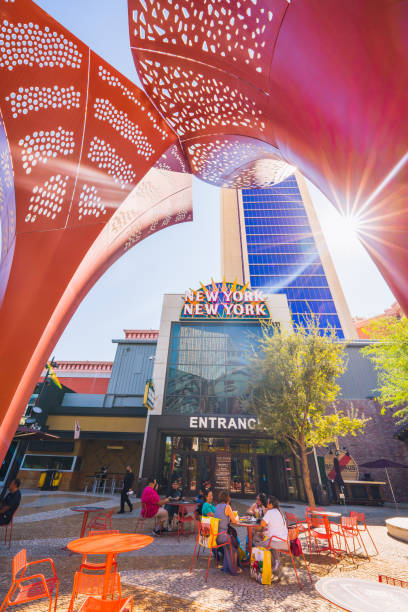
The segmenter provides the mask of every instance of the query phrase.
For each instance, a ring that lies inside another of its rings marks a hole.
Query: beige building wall
[[[237,277],[239,281],[245,283],[250,279],[243,206],[241,190],[221,189],[221,250],[222,262],[221,267],[223,276],[228,280],[233,280]],[[299,173],[295,173],[299,188],[312,231],[342,327],[346,339],[357,339],[357,332],[343,292],[319,222],[304,179]]]
[[[232,281],[236,280],[243,285],[244,283],[243,253],[247,250],[241,248],[242,235],[245,236],[245,231],[241,235],[240,224],[239,204],[236,189],[221,189],[221,204],[220,208],[221,216],[221,273],[223,278],[227,281]]]

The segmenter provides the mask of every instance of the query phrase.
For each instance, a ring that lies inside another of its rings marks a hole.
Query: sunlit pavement
[[[289,558],[284,560],[284,576],[281,582],[264,587],[251,580],[247,569],[237,577],[228,576],[213,566],[210,570],[208,584],[205,583],[205,568],[208,556],[199,559],[191,575],[189,571],[195,540],[193,536],[178,538],[173,535],[163,535],[147,548],[118,556],[119,566],[124,593],[135,595],[136,610],[152,609],[163,610],[241,610],[245,611],[280,610],[331,610],[335,608],[320,598],[311,584],[304,569],[299,570],[303,588],[299,590]],[[74,572],[79,567],[79,556],[62,549],[67,542],[79,536],[82,515],[71,511],[69,507],[85,504],[99,505],[105,509],[118,508],[120,496],[101,496],[72,492],[51,492],[23,491],[23,503],[15,518],[13,540],[10,552],[2,543],[0,547],[0,588],[2,600],[9,585],[12,557],[22,548],[26,548],[29,559],[53,557],[61,583],[58,610],[67,610]],[[314,556],[310,568],[314,581],[323,576],[344,575],[377,580],[379,572],[408,580],[408,545],[389,537],[386,532],[385,519],[392,516],[408,516],[408,507],[399,507],[397,514],[392,507],[330,506],[331,510],[348,514],[350,509],[356,508],[365,513],[367,522],[379,550],[379,555],[368,560],[359,555],[355,566],[349,558],[343,558],[336,569],[333,561],[323,554],[318,559]],[[125,532],[134,532],[136,519],[140,511],[140,504],[135,500],[133,513],[113,514],[112,528]],[[303,517],[305,504],[287,503],[282,508]],[[47,602],[44,600],[27,605],[26,609],[41,612],[47,610]],[[242,513],[248,505],[248,501],[234,501],[232,505]],[[147,521],[143,529],[144,533],[151,533],[152,521]],[[240,527],[239,536],[244,543],[247,531]],[[368,552],[372,551],[370,540],[366,541]]]

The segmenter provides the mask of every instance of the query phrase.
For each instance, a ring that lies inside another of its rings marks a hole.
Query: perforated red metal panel
[[[193,172],[205,180],[222,186],[265,186],[268,180],[280,179],[293,170],[287,166],[279,167],[277,160],[281,159],[296,167],[319,187],[340,210],[347,214],[360,215],[360,237],[401,304],[408,310],[408,290],[405,280],[408,263],[406,202],[408,198],[408,123],[406,116],[408,101],[408,3],[396,0],[238,0],[128,0],[130,40],[136,66],[147,92],[179,136]]]
[[[76,293],[69,290],[73,276],[88,250],[108,221],[134,187],[177,139],[145,94],[29,0],[0,1],[0,106],[10,151],[8,158],[5,137],[0,138],[2,187],[13,178],[16,198],[15,214],[12,194],[8,194],[6,217],[4,197],[0,204],[2,226],[8,237],[3,243],[8,251],[1,258],[0,289],[8,282],[0,311],[0,417],[4,417],[0,431],[0,459],[14,433],[25,404],[51,348],[50,344],[62,330],[60,320],[67,321],[78,303]],[[100,249],[95,260],[88,260],[88,268],[82,270],[81,288],[87,292],[113,254]],[[69,296],[46,340],[42,335],[66,290]],[[140,225],[146,234],[152,222],[147,219]],[[123,246],[120,241],[115,245],[118,253]],[[123,244],[129,239],[123,233]]]

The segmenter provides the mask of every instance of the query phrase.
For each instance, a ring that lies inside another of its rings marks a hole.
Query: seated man
[[[21,501],[20,481],[17,477],[16,479],[12,480],[9,486],[9,492],[6,496],[2,502],[0,506],[0,525],[6,525],[10,523],[13,515],[19,506]]]
[[[168,512],[162,506],[166,504],[169,500],[169,498],[165,498],[164,500],[160,500],[159,496],[156,490],[157,488],[157,483],[155,477],[150,477],[146,486],[142,493],[141,500],[142,506],[141,517],[148,518],[157,517],[159,520],[159,527],[152,532],[156,535],[159,535],[163,529],[163,523],[167,521],[168,523]]]
[[[167,496],[168,500],[172,502],[181,500],[183,496],[181,487],[180,486],[180,481],[176,479],[172,483],[171,487],[167,492]],[[174,516],[178,511],[178,506],[174,504],[166,504],[165,509],[168,513],[169,521],[169,526],[172,523]]]

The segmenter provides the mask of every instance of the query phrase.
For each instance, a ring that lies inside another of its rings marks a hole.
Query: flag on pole
[[[75,419],[74,432],[74,439],[79,439],[80,437],[80,425],[77,419]]]
[[[55,372],[50,363],[51,362],[47,362],[47,364],[49,375],[54,384],[61,389],[62,389],[62,386]]]

